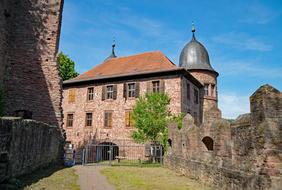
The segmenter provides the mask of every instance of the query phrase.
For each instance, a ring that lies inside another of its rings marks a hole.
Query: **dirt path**
[[[79,183],[81,190],[115,190],[115,188],[113,185],[109,184],[105,176],[103,176],[100,172],[100,170],[103,168],[100,166],[75,166],[76,173],[79,175],[78,185]]]

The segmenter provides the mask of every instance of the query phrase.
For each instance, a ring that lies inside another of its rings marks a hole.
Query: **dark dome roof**
[[[179,64],[179,66],[184,68],[188,70],[206,70],[214,72],[218,75],[218,74],[212,67],[210,63],[209,57],[208,53],[206,49],[201,43],[197,41],[193,32],[192,40],[184,46],[184,47],[180,55]]]

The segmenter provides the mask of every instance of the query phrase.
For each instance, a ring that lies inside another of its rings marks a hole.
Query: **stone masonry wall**
[[[124,82],[140,82],[140,96],[145,95],[147,88],[147,81],[162,79],[160,78],[148,78],[150,79],[121,81],[112,83],[95,84],[86,86],[68,87],[64,88],[63,97],[64,119],[64,128],[66,131],[67,141],[71,141],[76,147],[82,146],[84,142],[95,137],[97,139],[108,139],[106,138],[117,140],[131,140],[131,133],[134,128],[125,127],[125,110],[132,110],[136,100],[136,98],[129,98],[125,99],[123,96],[123,86]],[[165,90],[171,98],[170,110],[174,113],[180,113],[181,109],[180,98],[180,78],[170,78],[164,77],[165,86]],[[117,84],[117,96],[116,100],[109,99],[105,100],[101,100],[102,92],[102,86],[112,84]],[[113,127],[109,129],[104,127],[104,110],[109,110],[113,111]],[[89,127],[85,126],[85,116],[87,112],[93,113],[93,126]],[[67,113],[74,113],[74,122],[73,127],[66,127]],[[88,87],[94,87],[94,101],[87,101],[87,91]],[[75,96],[76,98],[74,103],[68,103],[68,97],[69,89],[75,89]]]
[[[201,71],[203,70],[197,71],[198,70],[193,70],[189,72],[204,85],[205,84],[209,84],[208,95],[204,95],[203,93],[203,103],[202,101],[203,109],[203,122],[209,123],[216,119],[220,119],[221,117],[221,112],[218,107],[218,103],[217,82],[217,77],[215,73],[207,71]],[[211,92],[212,90],[211,88],[211,84],[213,84],[215,85],[214,96]]]
[[[61,100],[62,102],[61,80],[59,73],[57,59],[58,44],[60,33],[61,20],[63,0],[40,0],[36,1],[32,0],[1,0],[0,5],[0,80],[3,80],[4,90],[5,115],[15,115],[15,111],[24,110],[32,112],[32,118],[36,120],[55,125],[60,126],[62,117]]]
[[[169,126],[169,137],[171,146],[165,159],[165,165],[170,168],[174,169],[192,178],[197,179],[205,183],[212,183],[220,189],[230,189],[235,190],[244,189],[248,190],[259,189],[266,189],[279,190],[282,186],[282,124],[281,120],[282,114],[282,97],[281,92],[268,85],[264,85],[257,90],[251,97],[251,113],[242,115],[237,118],[235,122],[230,123],[224,119],[216,120],[210,124],[203,123],[199,128],[193,124],[193,119],[189,114],[183,119],[184,126],[180,131],[174,123]]]
[[[135,80],[119,81],[113,84],[117,84],[117,100],[101,100],[102,88],[103,85],[108,85],[113,83],[94,83],[92,85],[65,87],[63,95],[64,121],[64,128],[66,131],[67,141],[69,141],[77,147],[81,146],[93,138],[99,139],[124,140],[132,140],[131,135],[133,128],[129,128],[125,126],[125,110],[132,110],[136,100],[135,98],[131,98],[125,99],[123,96],[123,86],[124,82],[140,82],[140,96],[144,95],[147,91],[147,82],[153,80],[158,80],[163,79],[164,81],[165,91],[171,99],[171,103],[169,107],[172,113],[177,114],[182,111],[183,102],[181,102],[184,91],[181,88],[181,77],[177,76],[164,76],[162,77],[154,77]],[[104,127],[104,110],[109,110],[113,111],[113,126],[110,130]],[[89,127],[85,127],[85,120],[87,111],[93,113],[93,126]],[[73,127],[66,127],[67,113],[74,113],[74,122]],[[69,89],[75,89],[76,99],[74,103],[68,103],[68,97]],[[87,101],[87,87],[94,87],[94,101]],[[192,104],[185,105],[185,108],[197,112],[199,117],[199,105]],[[191,89],[194,87],[191,82]],[[193,97],[191,93],[191,101]],[[117,143],[119,145],[118,140]]]
[[[63,152],[64,138],[61,133],[60,129],[56,126],[52,126],[39,122],[32,120],[24,120],[17,118],[2,118],[0,121],[0,183],[4,180],[12,177],[16,177],[21,175],[30,173],[38,168],[61,162],[63,157]]]

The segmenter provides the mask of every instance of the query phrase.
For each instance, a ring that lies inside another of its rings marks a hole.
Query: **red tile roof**
[[[165,70],[174,70],[178,67],[173,63],[160,51],[155,52],[147,52],[140,54],[124,57],[112,58],[98,65],[86,72],[73,79],[69,80],[69,82],[74,81],[72,82],[84,80],[99,78],[104,77],[102,78],[120,75],[129,75],[147,72],[155,72]]]

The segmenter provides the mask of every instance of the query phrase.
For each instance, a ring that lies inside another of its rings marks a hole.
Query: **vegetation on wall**
[[[60,74],[63,80],[67,80],[75,77],[79,75],[78,72],[75,71],[75,62],[72,60],[66,55],[62,52],[60,52],[59,55],[59,68]]]
[[[139,97],[136,102],[135,106],[133,110],[132,118],[134,122],[134,125],[137,130],[133,131],[132,137],[136,143],[159,142],[163,145],[166,151],[168,136],[168,129],[167,125],[172,120],[179,119],[181,116],[174,116],[171,114],[169,109],[170,99],[168,95],[163,93],[149,93],[144,96]]]

